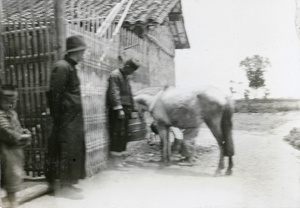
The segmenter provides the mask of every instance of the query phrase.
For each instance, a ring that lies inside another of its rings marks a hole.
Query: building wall
[[[138,70],[132,75],[129,77],[132,81],[132,86],[133,92],[135,92],[142,89],[150,86],[150,82],[149,65],[149,59],[147,54],[148,42],[147,40],[140,37],[130,31],[129,31],[124,28],[122,28],[120,32],[121,32],[120,37],[120,45],[119,54],[122,58],[124,62],[125,61],[130,58],[135,58],[139,60],[140,62],[140,66]]]
[[[296,2],[296,9],[295,24],[298,36],[299,40],[300,38],[300,0],[295,0]]]
[[[175,47],[172,34],[167,24],[164,24],[149,31],[150,37],[155,37],[154,42],[152,38],[148,38],[149,44],[148,50],[149,58],[150,86],[165,86],[163,85],[175,86],[175,65],[174,63]]]
[[[135,72],[132,77],[132,87],[134,92],[142,89],[148,87],[169,85],[170,86],[175,86],[175,66],[174,61],[175,49],[175,45],[173,40],[173,36],[167,23],[154,27],[147,33],[143,39],[135,37],[131,38],[133,37],[127,38],[132,35],[127,32],[123,29],[121,36],[124,40],[121,43],[121,52],[120,54],[124,60],[124,61],[130,57],[134,57],[139,59],[141,63],[141,66],[138,71]],[[139,45],[122,51],[122,48],[125,48],[136,45],[134,44],[139,43]],[[128,39],[132,40],[134,41],[128,41]]]

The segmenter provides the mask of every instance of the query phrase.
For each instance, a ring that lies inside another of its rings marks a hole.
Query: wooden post
[[[56,26],[56,32],[57,38],[56,36],[57,43],[57,47],[58,59],[62,59],[63,58],[63,54],[65,50],[66,36],[66,27],[64,19],[65,11],[65,0],[54,0],[54,10]]]
[[[0,0],[0,84],[2,84],[2,76],[4,69],[4,61],[5,51],[4,44],[2,36],[3,28],[3,20],[4,16],[3,15],[3,11],[2,0]]]
[[[0,25],[1,23],[2,22],[4,17],[3,13],[3,9],[2,0],[0,0]],[[0,29],[1,29],[1,28],[0,27]]]

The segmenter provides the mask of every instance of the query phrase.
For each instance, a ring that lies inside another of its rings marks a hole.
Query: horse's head
[[[144,114],[144,112],[149,111],[149,107],[152,101],[153,97],[149,95],[145,94],[141,94],[134,96],[134,100],[135,106],[138,111],[140,115]]]

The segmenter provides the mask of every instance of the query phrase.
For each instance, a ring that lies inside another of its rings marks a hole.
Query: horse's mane
[[[143,94],[154,96],[159,92],[164,89],[162,88],[164,87],[147,87],[149,88],[145,88],[134,93],[134,96],[137,96]]]
[[[136,102],[140,104],[145,105],[149,107],[150,106],[148,106],[151,101],[152,101],[153,97],[153,96],[146,94],[141,94],[134,96],[135,103]]]
[[[153,87],[145,88],[135,93],[134,99],[136,103],[147,106],[149,109],[150,110],[152,109],[156,102],[166,90],[167,90],[172,87],[165,85],[167,86],[161,87]]]

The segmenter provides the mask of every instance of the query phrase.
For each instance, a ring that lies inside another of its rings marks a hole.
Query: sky
[[[228,93],[231,85],[236,92],[233,97],[243,97],[244,90],[248,88],[248,82],[245,71],[238,64],[247,57],[259,55],[270,59],[271,67],[267,68],[265,73],[266,85],[270,92],[270,98],[300,98],[300,42],[296,33],[295,20],[296,5],[295,0],[181,0],[182,2],[184,21],[191,49],[176,50],[175,64],[176,84],[179,87],[186,87],[202,85],[212,85]],[[230,84],[231,79],[234,82]]]

